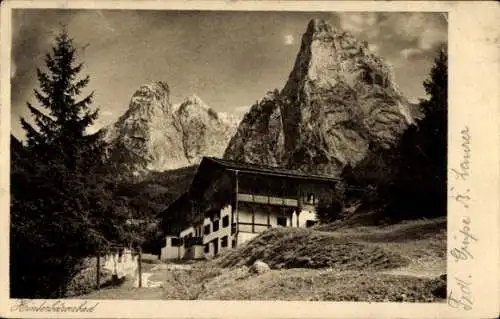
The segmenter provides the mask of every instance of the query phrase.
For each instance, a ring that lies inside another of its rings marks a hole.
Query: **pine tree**
[[[408,129],[402,137],[398,150],[399,154],[398,164],[398,172],[393,184],[388,189],[392,202],[389,208],[389,213],[393,216],[408,218],[419,217],[430,217],[446,214],[447,144],[448,77],[447,66],[447,52],[443,46],[438,52],[429,76],[423,83],[428,99],[420,100],[420,106],[424,115],[422,119],[418,120],[415,126]]]
[[[425,116],[418,124],[419,132],[420,133],[419,140],[422,146],[419,150],[424,166],[423,173],[425,193],[432,214],[446,215],[447,197],[447,135],[448,127],[447,123],[448,107],[448,59],[446,50],[443,46],[439,51],[437,57],[431,70],[430,76],[424,83],[424,87],[429,98],[420,102]]]
[[[86,129],[97,119],[98,111],[90,109],[93,94],[78,98],[89,82],[89,76],[78,78],[84,64],[76,64],[76,47],[64,29],[56,38],[51,54],[45,56],[46,70],[36,69],[40,90],[34,90],[34,94],[40,106],[27,105],[34,119],[34,126],[22,118],[21,122],[26,131],[27,146],[23,151],[23,159],[15,156],[15,169],[11,173],[11,294],[16,297],[60,297],[64,295],[67,283],[79,268],[85,257],[95,255],[97,248],[123,236],[123,218],[116,213],[112,195],[113,185],[105,171],[104,160],[104,143],[97,134],[92,135],[86,134]]]
[[[51,54],[46,54],[45,63],[48,71],[43,71],[37,67],[37,76],[41,90],[34,90],[34,94],[40,105],[40,110],[29,103],[27,105],[35,120],[36,128],[22,118],[21,123],[27,134],[28,147],[35,152],[40,160],[47,161],[59,159],[63,161],[64,165],[70,168],[76,168],[76,163],[80,153],[92,150],[89,146],[94,146],[98,150],[98,139],[94,136],[86,136],[86,130],[96,119],[98,115],[98,110],[91,111],[90,107],[94,92],[79,100],[76,99],[89,82],[89,75],[81,79],[76,78],[83,68],[83,63],[76,64],[76,49],[72,39],[68,36],[68,32],[64,29],[57,37]]]

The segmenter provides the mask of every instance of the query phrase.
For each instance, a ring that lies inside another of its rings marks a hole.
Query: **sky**
[[[91,130],[96,130],[117,120],[127,109],[132,95],[141,85],[156,81],[166,81],[170,87],[172,104],[179,103],[190,95],[196,94],[208,105],[217,111],[241,114],[270,90],[283,88],[291,71],[300,46],[301,38],[309,21],[314,18],[328,19],[335,27],[348,31],[360,40],[367,41],[372,49],[392,66],[397,84],[404,95],[411,101],[425,97],[422,83],[429,73],[438,46],[447,42],[447,19],[442,13],[394,13],[372,12],[363,13],[309,12],[269,12],[205,11],[89,10],[13,9],[12,24],[11,94],[11,133],[22,140],[24,133],[19,122],[20,117],[29,118],[26,102],[38,105],[33,95],[33,89],[37,89],[36,67],[44,68],[44,55],[49,52],[54,40],[62,25],[66,25],[79,50],[76,61],[85,63],[82,75],[90,74],[90,84],[84,93],[95,92],[94,106],[100,108],[100,117]]]

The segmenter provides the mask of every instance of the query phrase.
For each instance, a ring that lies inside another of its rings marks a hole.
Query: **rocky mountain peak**
[[[103,129],[104,138],[110,144],[109,151],[112,162],[120,167],[124,173],[124,177],[132,176],[136,179],[144,176],[151,171],[161,171],[183,167],[195,164],[204,156],[221,156],[229,139],[235,131],[237,123],[226,122],[219,119],[218,113],[205,104],[198,96],[194,95],[187,98],[178,106],[172,106],[170,102],[170,91],[167,83],[159,81],[141,86],[132,96],[127,111],[121,116],[117,122]]]
[[[187,97],[181,105],[186,104],[193,105],[197,105],[205,109],[208,109],[209,107],[209,106],[205,104],[205,103],[200,97],[195,94],[190,95],[192,96]]]
[[[206,114],[210,115],[215,118],[217,118],[217,112],[210,108],[201,98],[194,94],[184,99],[176,109],[175,111],[177,115],[190,114],[190,116],[205,116]]]
[[[169,87],[167,83],[163,81],[157,81],[148,84],[142,85],[132,96],[129,106],[130,109],[134,109],[140,107],[142,108],[152,106],[158,106],[162,108],[166,108],[170,107],[170,91]]]
[[[306,30],[306,34],[328,33],[330,33],[334,31],[334,29],[332,25],[325,20],[321,19],[312,19],[309,23]]]
[[[308,172],[338,175],[346,165],[354,165],[367,156],[370,148],[376,147],[387,148],[392,146],[403,131],[412,120],[408,102],[401,94],[396,86],[390,66],[368,49],[367,43],[359,41],[348,33],[335,28],[325,20],[314,19],[310,21],[302,38],[302,43],[288,80],[281,92],[274,92],[271,99],[267,96],[257,105],[251,111],[240,124],[237,135],[231,141],[225,153],[225,158],[268,164],[275,164]],[[260,145],[264,142],[274,144],[273,150]],[[269,141],[269,136],[273,136],[273,141]]]

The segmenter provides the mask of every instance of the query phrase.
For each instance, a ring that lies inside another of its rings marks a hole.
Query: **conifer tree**
[[[67,167],[72,169],[77,168],[76,164],[80,153],[92,150],[98,151],[98,137],[86,135],[86,130],[96,119],[98,115],[98,110],[91,111],[90,107],[94,92],[78,100],[77,98],[89,82],[89,75],[79,80],[78,75],[82,69],[83,63],[76,64],[76,49],[72,39],[68,36],[68,32],[64,29],[56,38],[55,45],[52,49],[52,54],[46,54],[45,61],[47,72],[37,68],[37,76],[41,91],[34,89],[34,95],[40,104],[40,108],[35,107],[29,103],[27,105],[34,118],[36,127],[31,125],[22,118],[21,123],[27,134],[27,140],[29,148],[37,153],[38,159],[45,161],[55,160],[59,159]]]
[[[123,218],[116,212],[112,195],[113,185],[106,174],[104,163],[104,143],[97,134],[87,134],[86,130],[97,119],[98,111],[90,109],[94,93],[78,98],[89,82],[89,76],[82,78],[77,77],[83,68],[83,63],[76,64],[76,47],[65,29],[56,38],[51,53],[45,56],[46,70],[36,69],[40,90],[33,90],[39,106],[27,105],[34,119],[34,126],[24,119],[20,120],[26,132],[27,147],[23,150],[22,161],[18,156],[14,158],[17,162],[11,174],[11,294],[15,297],[62,297],[65,293],[66,285],[78,270],[85,257],[94,256],[98,248],[123,236]]]
[[[398,215],[405,218],[438,216],[446,214],[447,170],[447,134],[448,90],[447,53],[444,47],[440,47],[429,76],[423,83],[428,98],[420,100],[420,107],[424,116],[415,125],[406,131],[402,138],[398,149],[399,153],[398,162],[394,163],[399,169],[393,184],[388,189],[392,202],[389,208],[389,213],[394,216]]]

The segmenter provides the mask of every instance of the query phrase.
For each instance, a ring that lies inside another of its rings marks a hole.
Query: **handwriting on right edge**
[[[471,280],[472,276],[468,274],[468,282],[455,276],[455,284],[460,288],[458,293],[451,290],[448,296],[448,304],[450,307],[458,309],[461,308],[469,312],[472,308],[473,303],[472,296],[471,288],[472,282]]]
[[[469,215],[470,208],[472,199],[470,186],[467,185],[471,169],[471,133],[469,127],[465,126],[460,132],[461,136],[461,146],[462,155],[458,168],[449,169],[454,176],[454,181],[450,182],[454,185],[450,188],[450,196],[459,206],[458,208],[462,211],[461,226],[457,234],[453,236],[454,241],[449,245],[451,248],[449,252],[455,263],[467,263],[474,258],[471,248],[472,244],[478,242],[478,237],[473,234],[471,217]],[[449,281],[450,287],[447,302],[450,307],[469,311],[473,308],[472,288],[472,274],[462,274],[454,276],[454,280]]]

